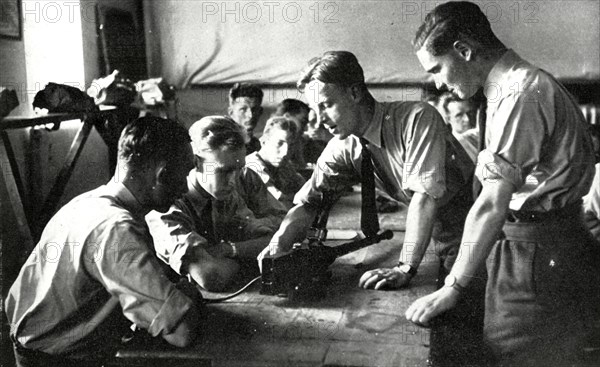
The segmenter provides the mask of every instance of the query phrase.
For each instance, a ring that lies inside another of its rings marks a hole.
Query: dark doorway
[[[133,81],[144,80],[148,78],[146,51],[145,46],[143,24],[141,19],[135,19],[136,15],[129,11],[112,7],[101,5],[97,5],[98,23],[98,29],[100,53],[100,64],[102,72],[106,75],[111,74],[114,70],[118,70]]]

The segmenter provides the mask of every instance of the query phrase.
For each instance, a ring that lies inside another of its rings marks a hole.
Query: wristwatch
[[[417,274],[417,269],[408,264],[402,263],[404,262],[399,261],[397,267],[398,267],[400,271],[413,277]]]
[[[457,279],[454,275],[450,274],[445,278],[444,282],[444,286],[446,287],[450,287],[454,289],[460,293],[464,291],[465,288],[458,283]]]

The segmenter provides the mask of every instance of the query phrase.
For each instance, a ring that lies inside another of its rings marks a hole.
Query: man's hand
[[[427,326],[431,319],[452,308],[456,305],[458,299],[459,293],[458,291],[451,287],[443,287],[433,293],[418,299],[408,308],[405,314],[407,320],[422,326]]]
[[[395,289],[407,286],[412,278],[412,276],[399,270],[397,266],[393,268],[381,268],[365,272],[362,276],[359,282],[359,287],[367,289],[372,288],[376,290],[383,289]]]
[[[257,257],[257,259],[260,271],[262,272],[262,262],[263,258],[267,255],[275,255],[282,252],[288,251],[288,249],[285,249],[279,245],[279,242],[273,237],[270,242],[268,246],[264,248],[264,249]]]

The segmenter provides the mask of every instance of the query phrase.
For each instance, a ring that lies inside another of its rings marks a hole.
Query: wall
[[[10,115],[19,115],[28,111],[26,88],[27,75],[25,59],[25,45],[22,36],[21,40],[17,40],[0,38],[0,86],[16,90],[20,101],[20,105],[12,111]],[[28,143],[28,131],[23,130],[8,131],[9,139],[11,140],[16,157],[21,167],[25,167],[25,148]],[[26,183],[26,171],[21,169],[21,180]],[[5,170],[9,162],[0,162],[1,168]]]
[[[341,1],[157,1],[145,0],[149,27],[153,33],[151,63],[160,65],[162,75],[171,83],[183,88],[193,84],[230,84],[240,81],[250,81],[276,85],[294,83],[300,70],[310,58],[329,50],[351,50],[358,58],[364,68],[367,82],[373,84],[423,81],[428,77],[420,66],[412,50],[411,41],[424,16],[442,1],[345,0]],[[485,0],[476,1],[487,16],[495,32],[507,46],[513,48],[526,59],[549,71],[559,78],[600,78],[600,52],[599,31],[600,3],[595,0],[535,1],[505,1]]]
[[[199,86],[178,91],[177,95],[178,97],[178,120],[189,128],[194,122],[207,115],[222,115],[227,113],[229,84],[222,87],[216,86]],[[264,86],[263,89],[264,94],[263,103],[264,112],[257,127],[255,134],[260,135],[267,119],[274,111],[278,103],[284,99],[289,98],[293,98],[304,100],[304,95],[299,93],[296,88],[275,86]],[[420,100],[422,91],[420,87],[388,87],[376,86],[369,89],[378,101]]]
[[[20,236],[14,209],[7,201],[9,193],[3,180],[0,185],[0,210],[1,214],[0,223],[0,295],[4,300],[9,288],[9,280],[14,279],[18,271],[18,265],[23,259],[23,255],[8,246],[28,246],[27,239]],[[27,79],[27,74],[25,66],[25,49],[23,40],[4,39],[0,38],[0,86],[2,86],[20,91]],[[24,130],[16,130],[8,133],[13,146],[19,166],[24,167],[25,156],[24,151],[28,141],[28,132]],[[4,356],[6,365],[10,365],[12,351],[9,343],[5,343],[7,334],[3,318],[2,320],[2,342],[0,346],[1,352]],[[8,162],[0,161],[1,179],[11,175]],[[20,105],[10,115],[22,114],[28,108],[22,101]],[[26,173],[21,170],[21,180],[25,181]],[[19,92],[19,101],[24,100]],[[0,305],[1,310],[4,305]]]
[[[31,104],[36,93],[50,81],[72,85],[85,91],[94,79],[101,76],[98,58],[97,28],[95,8],[97,4],[112,6],[131,11],[141,19],[141,2],[136,0],[87,0],[63,2],[29,1],[23,1],[23,39],[19,41],[0,39],[0,85],[10,86],[17,90],[21,104],[11,115],[28,115],[33,113]],[[51,187],[69,149],[74,136],[81,125],[79,121],[63,122],[59,131],[49,131],[42,127],[14,130],[9,132],[11,142],[15,150],[22,178],[27,194],[23,201],[27,210],[36,214]],[[77,195],[105,183],[110,177],[107,148],[98,134],[93,130],[83,150],[79,161],[65,190],[60,206]]]

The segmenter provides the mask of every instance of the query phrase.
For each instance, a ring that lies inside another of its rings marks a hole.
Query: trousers
[[[488,279],[486,287],[484,329],[484,338],[494,357],[495,364],[505,366],[526,366],[530,365],[561,366],[579,361],[581,354],[581,347],[593,321],[597,319],[600,284],[599,248],[583,224],[581,207],[574,206],[559,215],[533,221],[508,220],[503,227],[503,238],[495,243],[487,260]]]

